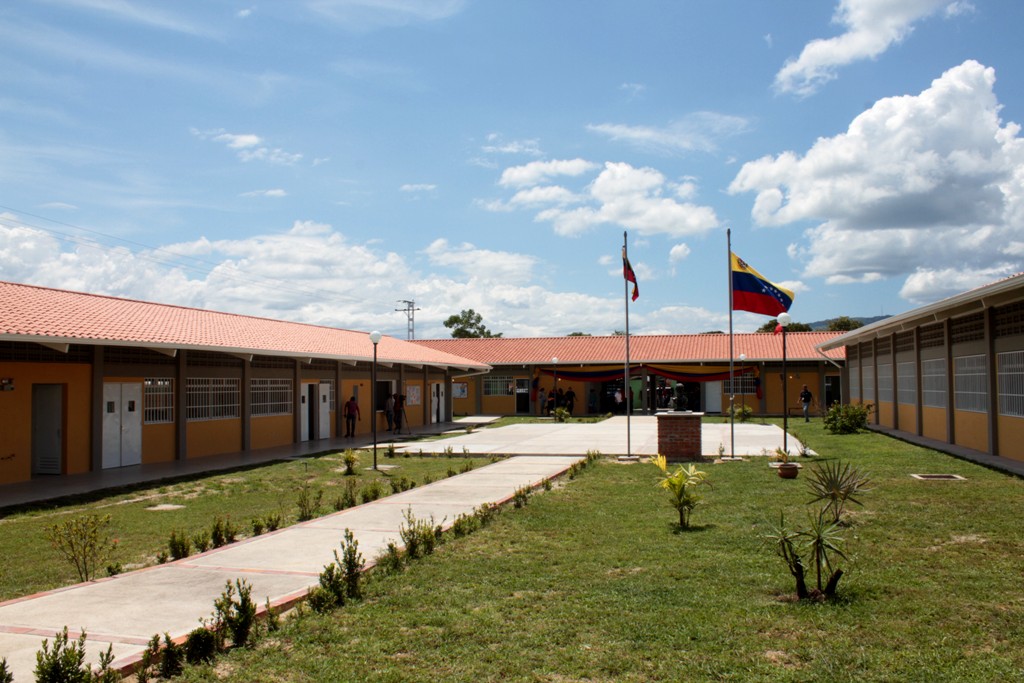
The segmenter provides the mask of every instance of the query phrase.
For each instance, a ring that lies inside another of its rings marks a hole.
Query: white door
[[[704,383],[704,413],[708,414],[721,413],[722,409],[722,401],[721,397],[722,391],[722,381],[708,382]]]
[[[143,413],[142,398],[142,386],[137,383],[104,383],[102,468],[109,468],[141,464],[142,418]]]
[[[38,384],[32,386],[32,446],[32,474],[61,474],[63,443],[62,425],[63,421],[63,385],[55,384]]]
[[[319,438],[322,439],[330,438],[331,434],[330,413],[330,405],[329,398],[331,385],[328,383],[320,383],[318,395],[319,403]]]
[[[310,411],[307,389],[307,385],[300,385],[300,441],[308,441],[310,437],[309,421]]]
[[[430,422],[435,423],[443,422],[445,418],[445,392],[443,383],[433,383],[431,386],[431,399]]]

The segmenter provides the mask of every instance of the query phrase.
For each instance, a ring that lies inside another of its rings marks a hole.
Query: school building
[[[960,446],[986,454],[1024,461],[1024,274],[1019,274],[869,325],[821,343],[817,348],[826,353],[845,349],[846,359],[843,381],[849,388],[848,401],[872,404],[871,422],[894,432]]]
[[[367,435],[375,418],[379,432],[384,430],[383,409],[387,394],[404,394],[406,419],[412,427],[451,420],[452,406],[449,390],[454,376],[489,370],[488,365],[385,335],[377,346],[377,391],[370,390],[375,347],[366,333],[4,282],[0,282],[0,485],[31,480],[35,475],[67,475],[140,464],[200,458],[344,435],[343,403],[354,396],[361,410],[356,432]]]
[[[814,395],[813,411],[819,415],[824,407],[842,399],[843,347],[821,352],[816,347],[843,334],[836,332],[799,332],[786,334],[786,396],[783,395],[783,335],[752,333],[734,335],[732,380],[729,365],[730,351],[728,334],[634,335],[629,337],[630,376],[628,390],[632,391],[634,414],[649,414],[673,406],[672,399],[682,393],[686,409],[713,414],[727,414],[732,396],[737,406],[749,406],[755,415],[781,415],[786,408],[793,415],[801,410],[798,397],[804,383]],[[605,414],[624,410],[615,395],[625,396],[626,337],[617,335],[540,338],[488,338],[417,340],[416,345],[467,358],[492,367],[487,373],[455,379],[452,389],[454,414],[543,415],[547,393],[557,387],[576,396],[573,414]]]

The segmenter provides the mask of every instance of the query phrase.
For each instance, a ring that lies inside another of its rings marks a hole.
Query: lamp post
[[[743,406],[742,410],[741,415],[745,415],[745,381],[741,381],[741,385],[742,389],[741,394],[742,406]],[[741,378],[745,373],[743,373],[746,357],[742,352],[739,356],[739,359],[741,363]]]
[[[558,404],[558,388],[557,383],[558,379],[557,374],[557,368],[558,358],[553,356],[551,360],[554,366],[553,375],[553,382],[554,406],[557,410]]]
[[[371,370],[371,407],[370,414],[372,425],[373,453],[373,469],[377,471],[377,429],[376,406],[376,392],[377,356],[378,344],[382,337],[381,332],[374,330],[368,335],[373,345],[373,362]]]
[[[782,343],[783,397],[784,437],[783,450],[788,451],[788,377],[786,363],[787,358],[786,335],[786,330],[792,319],[788,312],[783,312],[777,316],[778,323],[782,328]]]

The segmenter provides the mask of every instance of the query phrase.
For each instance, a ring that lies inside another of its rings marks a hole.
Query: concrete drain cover
[[[964,476],[953,474],[910,474],[914,479],[930,481],[933,480],[951,480],[960,481],[965,480]]]
[[[167,511],[181,509],[186,506],[174,504],[161,504],[159,505],[144,508],[148,511]]]

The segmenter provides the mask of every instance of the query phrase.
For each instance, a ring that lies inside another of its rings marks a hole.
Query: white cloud
[[[990,283],[1018,272],[1017,266],[996,265],[995,266],[966,272],[953,268],[938,270],[921,270],[908,277],[900,291],[900,296],[909,301],[919,305],[928,303],[957,294]]]
[[[607,137],[614,141],[624,142],[644,151],[667,154],[694,151],[710,152],[715,150],[719,139],[743,133],[749,130],[750,124],[746,118],[709,112],[698,112],[678,121],[674,122],[665,127],[644,126],[608,123],[587,125],[587,130]]]
[[[821,138],[802,156],[792,151],[746,163],[729,187],[731,193],[756,192],[752,216],[759,225],[781,225],[816,219],[824,222],[806,231],[807,244],[796,251],[806,262],[804,276],[823,277],[831,284],[865,282],[911,274],[904,292],[917,298],[925,288],[911,284],[928,281],[931,273],[960,273],[949,281],[974,281],[991,275],[991,269],[1019,268],[1021,256],[1005,246],[1024,241],[1024,143],[1017,123],[1002,123],[994,89],[995,71],[971,60],[944,73],[919,95],[885,98],[854,119],[847,131],[830,138]]]
[[[946,16],[952,16],[967,11],[970,3],[945,0],[840,0],[832,21],[843,27],[845,32],[833,38],[813,40],[804,47],[799,57],[788,60],[775,77],[776,90],[809,96],[827,82],[835,78],[837,68],[865,59],[876,58],[894,44],[902,41],[912,30],[915,23],[946,8]]]
[[[273,189],[257,190],[246,192],[240,195],[246,197],[265,197],[278,198],[287,196],[287,192],[283,189],[279,188]]]
[[[265,161],[269,163],[284,165],[293,165],[302,159],[303,155],[298,153],[291,153],[279,148],[272,148],[264,145],[264,140],[261,136],[254,134],[237,134],[229,133],[221,129],[208,131],[191,128],[190,132],[200,139],[223,143],[230,149],[236,151],[238,158],[244,162],[257,161]]]
[[[399,187],[400,191],[409,193],[426,192],[430,192],[436,190],[437,186],[436,184],[421,183],[419,184],[405,184]]]
[[[666,180],[661,173],[651,168],[636,168],[625,163],[607,162],[602,171],[578,197],[584,205],[569,208],[563,205],[551,206],[538,212],[534,220],[551,223],[556,233],[565,236],[578,236],[598,225],[612,223],[634,230],[641,235],[665,234],[677,237],[703,233],[718,226],[718,219],[712,208],[678,200],[665,194],[692,196],[694,188],[681,188]]]
[[[486,143],[480,150],[487,154],[517,154],[531,156],[542,156],[542,151],[540,145],[539,140],[535,139],[513,140],[504,140],[500,134],[496,133],[492,133],[487,136]]]
[[[638,83],[627,83],[629,82],[620,84],[619,89],[627,93],[627,99],[632,100],[636,98],[646,90],[646,86]]]
[[[570,160],[536,161],[520,166],[510,167],[504,170],[498,184],[504,186],[518,187],[535,185],[544,181],[553,176],[566,176],[575,177],[597,168],[597,164],[577,158]]]
[[[466,6],[466,0],[307,0],[307,6],[313,11],[351,30],[369,30],[381,27],[406,25],[419,22],[439,21],[459,13]]]
[[[691,251],[690,247],[686,243],[681,243],[672,246],[669,253],[669,262],[675,264],[685,259],[690,255]]]
[[[209,29],[182,20],[156,8],[122,0],[47,0],[53,4],[59,4],[99,12],[123,21],[140,24],[172,31],[196,35],[210,35]]]

